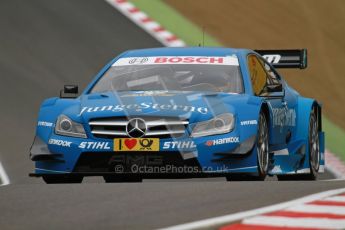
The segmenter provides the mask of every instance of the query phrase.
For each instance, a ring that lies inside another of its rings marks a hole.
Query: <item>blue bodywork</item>
[[[281,98],[269,98],[254,96],[247,64],[247,55],[256,52],[246,49],[214,48],[195,47],[197,48],[159,48],[127,51],[111,61],[102,69],[79,97],[70,99],[56,97],[47,99],[42,103],[39,113],[35,140],[30,153],[31,159],[35,161],[35,175],[73,173],[81,155],[86,152],[102,157],[103,152],[111,152],[115,155],[119,154],[114,150],[114,139],[93,137],[88,121],[95,118],[117,117],[143,117],[147,116],[160,117],[176,117],[189,120],[189,124],[183,136],[176,138],[160,138],[160,152],[178,152],[196,160],[204,173],[246,173],[255,175],[258,171],[257,158],[255,143],[258,127],[257,123],[260,112],[265,108],[269,117],[269,151],[271,155],[268,175],[303,173],[310,172],[308,149],[308,130],[311,111],[317,111],[319,123],[320,151],[320,167],[319,172],[323,172],[324,164],[324,134],[321,129],[321,107],[318,102],[312,99],[302,97],[282,79],[282,83],[285,90],[284,99],[295,120],[294,124],[284,124],[284,119],[280,126],[274,122],[276,118],[275,109],[281,109]],[[169,96],[134,95],[142,92],[131,92],[132,96],[128,98],[128,92],[89,93],[95,84],[112,65],[117,59],[125,57],[176,56],[227,56],[237,55],[243,80],[244,94],[229,94],[225,93],[209,94],[169,91]],[[228,112],[234,114],[236,123],[233,131],[224,134],[200,137],[190,137],[191,131],[195,123],[208,120],[219,114]],[[75,122],[82,124],[87,134],[87,138],[83,138],[58,135],[54,131],[58,116],[63,114]],[[143,105],[141,109],[122,107],[116,110],[107,110],[88,112],[82,112],[82,108],[92,108],[108,106],[131,105],[129,104]],[[182,106],[171,111],[144,105],[163,104],[168,104],[172,101],[176,101]],[[184,147],[177,148],[170,142],[189,142],[194,143]],[[194,111],[186,111],[185,106],[192,106],[196,108]],[[198,112],[197,108],[207,108],[207,112]],[[224,140],[233,137],[231,143],[225,143]],[[219,145],[210,145],[215,140],[219,141]]]

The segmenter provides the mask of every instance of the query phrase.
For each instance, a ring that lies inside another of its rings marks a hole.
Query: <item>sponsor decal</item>
[[[133,164],[140,165],[152,166],[163,165],[164,163],[164,157],[156,155],[152,155],[142,154],[139,155],[135,154],[136,155],[128,154],[114,154],[110,159],[108,163],[110,165],[116,166],[121,165],[135,165]]]
[[[136,155],[128,154],[116,154],[109,159],[108,165],[113,168],[113,170],[117,173],[156,173],[160,174],[165,173],[184,173],[182,174],[190,173],[197,173],[208,172],[206,171],[213,172],[218,171],[220,172],[227,171],[230,169],[227,165],[209,167],[211,166],[199,167],[201,166],[187,166],[189,165],[178,166],[171,164],[164,164],[164,156],[159,156],[152,154],[151,155],[145,154],[134,154]],[[127,165],[129,167],[124,167]]]
[[[69,141],[65,141],[56,139],[49,139],[48,143],[52,145],[54,145],[66,147],[71,147],[71,143],[73,143]]]
[[[135,65],[136,64],[143,64],[147,62],[148,62],[149,59],[146,57],[138,57],[136,58],[132,58],[129,60],[129,64]]]
[[[167,91],[137,91],[139,92],[135,92],[127,94],[121,95],[121,97],[129,97],[146,96],[173,96],[177,94],[170,93]]]
[[[196,64],[219,65],[232,65],[237,66],[239,65],[237,56],[232,56],[219,57],[215,56],[168,56],[146,57],[133,57],[121,58],[114,63],[113,66],[118,66],[139,65],[147,65],[170,64]]]
[[[119,139],[114,139],[114,151],[159,151],[159,138],[117,138]]]
[[[229,138],[225,138],[214,140],[210,140],[205,143],[206,146],[212,146],[224,144],[233,143],[239,143],[239,137],[227,137]]]
[[[257,125],[257,120],[245,120],[247,121],[242,121],[240,122],[241,126],[253,125]]]
[[[273,109],[273,125],[276,126],[295,126],[296,124],[296,114],[295,110],[291,109],[279,108],[275,108],[277,109]]]
[[[167,63],[171,64],[178,63],[187,63],[187,64],[191,63],[206,64],[223,64],[225,58],[221,57],[157,57],[156,59],[155,57],[154,63]]]
[[[81,142],[78,147],[81,149],[86,149],[90,150],[88,149],[96,150],[100,149],[105,150],[109,150],[111,149],[108,142]]]
[[[196,148],[196,146],[194,142],[195,141],[168,141],[170,142],[165,142],[163,145],[163,149],[185,149]]]
[[[163,104],[151,103],[143,102],[139,104],[116,105],[109,105],[97,107],[83,107],[80,112],[79,115],[80,116],[85,113],[89,113],[106,111],[119,112],[126,110],[130,110],[132,109],[137,111],[141,111],[143,109],[165,110],[170,111],[176,111],[193,112],[197,112],[203,114],[207,114],[208,112],[208,108],[204,107],[198,107],[186,105],[181,105]]]
[[[53,123],[44,121],[38,121],[37,125],[40,126],[48,127],[52,127],[53,125]]]
[[[281,58],[281,55],[275,54],[271,54],[273,55],[263,55],[263,58],[267,60],[267,62],[274,64],[280,63],[279,62]]]

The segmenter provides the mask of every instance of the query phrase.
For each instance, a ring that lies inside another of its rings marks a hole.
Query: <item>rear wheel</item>
[[[312,112],[310,115],[308,137],[309,157],[310,173],[306,174],[281,175],[278,175],[278,180],[316,180],[317,178],[318,173],[320,165],[320,157],[319,144],[319,140],[318,123],[315,114]]]
[[[320,165],[320,155],[319,142],[319,138],[318,125],[316,117],[314,113],[312,113],[310,117],[309,134],[309,153],[310,173],[310,179],[312,180],[316,180],[317,178],[318,173]]]
[[[261,111],[259,118],[256,145],[257,158],[258,174],[257,176],[252,175],[238,174],[231,174],[226,177],[228,181],[241,181],[260,180],[264,180],[267,175],[268,168],[269,164],[269,142],[268,127],[267,120],[265,114]]]
[[[61,175],[45,175],[43,176],[42,177],[43,181],[48,184],[55,184],[72,183],[81,183],[83,179],[83,177],[81,176]]]

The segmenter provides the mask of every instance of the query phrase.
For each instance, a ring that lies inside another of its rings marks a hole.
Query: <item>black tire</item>
[[[267,119],[264,113],[261,112],[259,118],[258,127],[258,131],[256,145],[258,161],[257,160],[258,170],[258,175],[257,179],[259,180],[263,180],[266,178],[269,166],[269,137],[268,124]]]
[[[255,175],[237,174],[231,174],[227,176],[226,177],[227,181],[256,181],[261,180],[261,181],[265,180],[265,179],[267,175],[269,164],[269,138],[268,123],[265,115],[262,111],[259,116],[258,125],[258,129],[256,142],[257,160],[258,171],[258,175],[254,176]]]
[[[138,183],[142,182],[142,178],[138,176],[133,176],[115,175],[106,175],[104,176],[103,177],[105,182],[108,183],[126,183],[124,182],[133,183]]]
[[[319,139],[318,130],[318,123],[315,114],[312,112],[310,115],[309,123],[308,138],[308,145],[309,153],[308,151],[309,157],[310,173],[306,174],[301,174],[283,175],[279,175],[277,176],[278,180],[282,181],[293,180],[317,180],[317,179],[320,163]]]
[[[319,137],[318,122],[316,117],[314,113],[311,113],[310,117],[309,128],[309,133],[308,137],[309,143],[309,155],[310,175],[309,173],[310,180],[316,180],[317,178],[320,165],[320,156],[319,141]]]
[[[82,176],[78,176],[62,175],[46,175],[42,176],[43,181],[48,184],[56,184],[73,183],[80,183],[83,181],[83,177]]]

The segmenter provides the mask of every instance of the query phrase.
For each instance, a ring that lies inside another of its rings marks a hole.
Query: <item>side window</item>
[[[252,54],[253,55],[249,55],[247,60],[248,62],[248,67],[249,69],[252,86],[254,93],[256,96],[261,95],[263,92],[264,94],[265,87],[268,81],[268,75],[263,67],[262,62],[262,61],[258,59],[256,55]]]
[[[272,68],[272,67],[265,62],[261,59],[259,59],[261,63],[264,67],[266,71],[268,76],[267,80],[267,84],[270,85],[275,84],[279,84],[280,82],[280,78]]]

